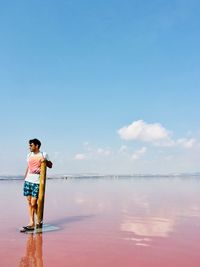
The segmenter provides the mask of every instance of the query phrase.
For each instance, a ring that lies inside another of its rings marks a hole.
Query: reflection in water
[[[0,185],[0,196],[3,196],[0,206],[1,216],[0,266],[5,267],[47,267],[83,267],[123,267],[200,267],[200,261],[199,247],[200,241],[200,180],[187,178],[186,180],[173,178],[152,179],[148,178],[120,179],[100,179],[96,182],[91,179],[72,179],[67,181],[50,179],[48,183],[45,216],[45,220],[58,227],[61,231],[54,231],[50,234],[40,235],[24,235],[10,230],[17,225],[21,225],[24,214],[20,208],[24,200],[20,202],[13,201],[12,195],[19,190],[19,183],[9,183]],[[8,207],[12,208],[5,209],[5,198]]]
[[[25,256],[22,257],[20,261],[19,267],[43,267],[43,263],[42,244],[42,233],[38,234],[28,234],[28,236],[26,246]]]
[[[133,217],[129,217],[125,219],[121,225],[121,229],[122,231],[131,232],[139,236],[154,237],[168,237],[169,233],[173,232],[174,224],[175,224],[174,220],[167,218],[149,217],[139,218]]]

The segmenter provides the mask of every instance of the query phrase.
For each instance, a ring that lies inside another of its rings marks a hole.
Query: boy
[[[40,151],[41,142],[37,139],[33,139],[29,140],[29,146],[30,152],[27,157],[28,166],[25,174],[24,191],[24,196],[26,196],[28,202],[29,216],[29,225],[22,227],[26,230],[33,230],[35,227],[35,215],[37,211],[37,202],[39,190],[40,176],[40,171],[41,163],[45,161],[46,161],[46,165],[48,168],[52,168],[52,163],[49,159],[47,153],[43,152]],[[36,226],[37,228],[37,223]]]

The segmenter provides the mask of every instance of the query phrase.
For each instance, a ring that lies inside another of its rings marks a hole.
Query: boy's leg
[[[31,196],[27,196],[28,205],[29,213],[29,226],[35,226],[35,216],[37,205],[37,198]]]
[[[33,226],[35,226],[35,217],[37,206],[37,198],[33,197],[31,197],[31,219],[33,223]]]

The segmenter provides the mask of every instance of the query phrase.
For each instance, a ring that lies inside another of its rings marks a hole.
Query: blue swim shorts
[[[26,181],[24,182],[23,195],[26,196],[31,196],[37,198],[38,198],[39,188],[39,184],[33,183]]]

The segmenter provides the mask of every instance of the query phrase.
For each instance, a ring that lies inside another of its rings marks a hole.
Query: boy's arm
[[[25,179],[28,173],[28,166],[25,173]]]
[[[46,165],[48,168],[52,168],[53,164],[52,162],[43,158],[41,161],[42,162],[46,161]]]

